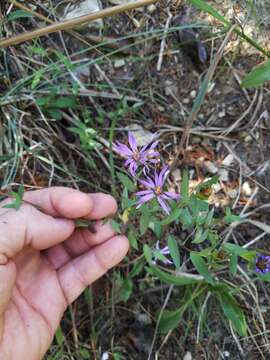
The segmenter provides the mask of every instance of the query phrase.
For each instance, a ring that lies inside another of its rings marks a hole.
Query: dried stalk
[[[156,2],[156,0],[139,0],[134,2],[126,4],[114,6],[100,11],[72,19],[61,22],[55,23],[42,28],[31,31],[12,37],[0,41],[0,48],[4,48],[10,46],[15,45],[52,33],[62,30],[68,30],[85,23],[111,16],[127,11],[138,8],[143,7]]]

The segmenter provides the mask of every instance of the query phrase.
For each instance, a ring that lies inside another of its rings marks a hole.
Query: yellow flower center
[[[160,186],[156,186],[155,190],[155,194],[157,195],[161,195],[162,193],[162,188]]]
[[[140,154],[137,150],[135,153],[134,151],[132,158],[133,156],[133,160],[138,161],[140,158]]]

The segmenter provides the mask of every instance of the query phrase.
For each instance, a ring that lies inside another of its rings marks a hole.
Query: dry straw
[[[100,11],[61,22],[58,22],[36,30],[23,33],[23,34],[8,38],[0,41],[0,48],[4,48],[10,46],[15,45],[52,33],[63,30],[68,30],[85,23],[111,16],[127,11],[146,6],[157,1],[155,0],[139,0],[137,1],[104,9]]]

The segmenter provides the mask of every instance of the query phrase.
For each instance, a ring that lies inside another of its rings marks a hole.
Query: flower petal
[[[168,166],[165,166],[161,171],[159,174],[158,179],[158,186],[162,187],[163,186],[167,176],[169,173]]]
[[[142,204],[151,200],[156,196],[152,193],[151,194],[145,195],[139,198],[138,200],[138,204]]]
[[[177,200],[181,197],[180,194],[179,194],[172,192],[164,192],[163,196],[164,199],[172,199]],[[164,197],[165,194],[166,197]]]
[[[153,181],[148,177],[147,176],[147,180],[143,180],[139,179],[138,181],[145,186],[151,188],[155,188],[155,185]]]
[[[166,214],[169,214],[170,213],[170,209],[169,207],[163,199],[159,196],[158,195],[157,199],[160,205]]]
[[[151,193],[152,195],[153,191],[151,190],[144,190],[142,191],[136,192],[135,195],[140,196],[146,195]]]
[[[129,144],[131,148],[133,151],[133,152],[137,151],[138,147],[137,149],[137,143],[135,138],[131,132],[128,132],[128,138]]]
[[[129,156],[132,156],[133,154],[133,153],[127,146],[127,145],[120,143],[117,142],[112,145],[114,145],[114,149],[122,154]]]

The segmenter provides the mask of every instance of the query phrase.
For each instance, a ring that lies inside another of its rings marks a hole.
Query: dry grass
[[[168,163],[175,165],[170,182],[179,187],[179,168],[189,168],[192,186],[217,171],[221,180],[210,199],[218,212],[228,205],[246,219],[246,223],[224,229],[223,239],[250,248],[256,246],[269,252],[270,165],[269,84],[256,90],[244,90],[238,85],[246,72],[263,60],[263,56],[234,35],[226,36],[224,29],[211,18],[202,14],[201,21],[195,8],[186,16],[183,0],[170,3],[161,1],[154,11],[135,11],[106,20],[103,32],[105,39],[95,30],[85,30],[82,34],[73,29],[71,34],[61,32],[17,46],[0,50],[0,135],[0,173],[2,194],[22,183],[28,189],[57,185],[69,186],[87,191],[119,192],[117,180],[111,186],[114,173],[112,167],[109,137],[124,139],[129,124],[136,124],[160,135],[160,147]],[[143,270],[133,279],[133,292],[127,303],[120,299],[119,275],[125,278],[142,258],[140,241],[138,251],[133,250],[119,267],[90,288],[67,312],[46,359],[102,359],[102,354],[108,352],[112,359],[147,359],[152,344],[152,359],[182,359],[189,350],[195,360],[204,359],[269,359],[269,287],[267,283],[254,283],[243,265],[238,265],[237,282],[233,283],[248,320],[248,338],[240,338],[224,321],[213,299],[208,293],[192,303],[177,329],[161,336],[156,333],[156,313],[164,306],[172,308],[189,295],[188,290],[180,288],[171,288],[151,279]],[[203,63],[180,40],[184,30],[191,27],[212,58]],[[40,27],[40,20],[36,17],[2,23],[2,34],[11,36]],[[194,114],[193,104],[199,92],[199,83],[215,60],[221,45],[225,38],[221,60],[214,67],[204,93],[204,100]],[[53,21],[57,21],[56,2],[31,1],[24,5],[35,4],[35,11]],[[223,9],[228,16],[227,8],[241,20],[246,13],[243,6],[236,10],[233,3]],[[2,18],[15,9],[7,2],[0,5]],[[257,40],[264,33],[253,20],[252,24]],[[113,161],[116,169],[122,164],[116,153]],[[189,235],[181,231],[179,235],[184,239]],[[123,66],[116,66],[119,59],[124,61]],[[182,16],[180,23],[174,21],[178,15]],[[187,140],[183,149],[181,139]],[[184,152],[184,157],[177,156]]]

